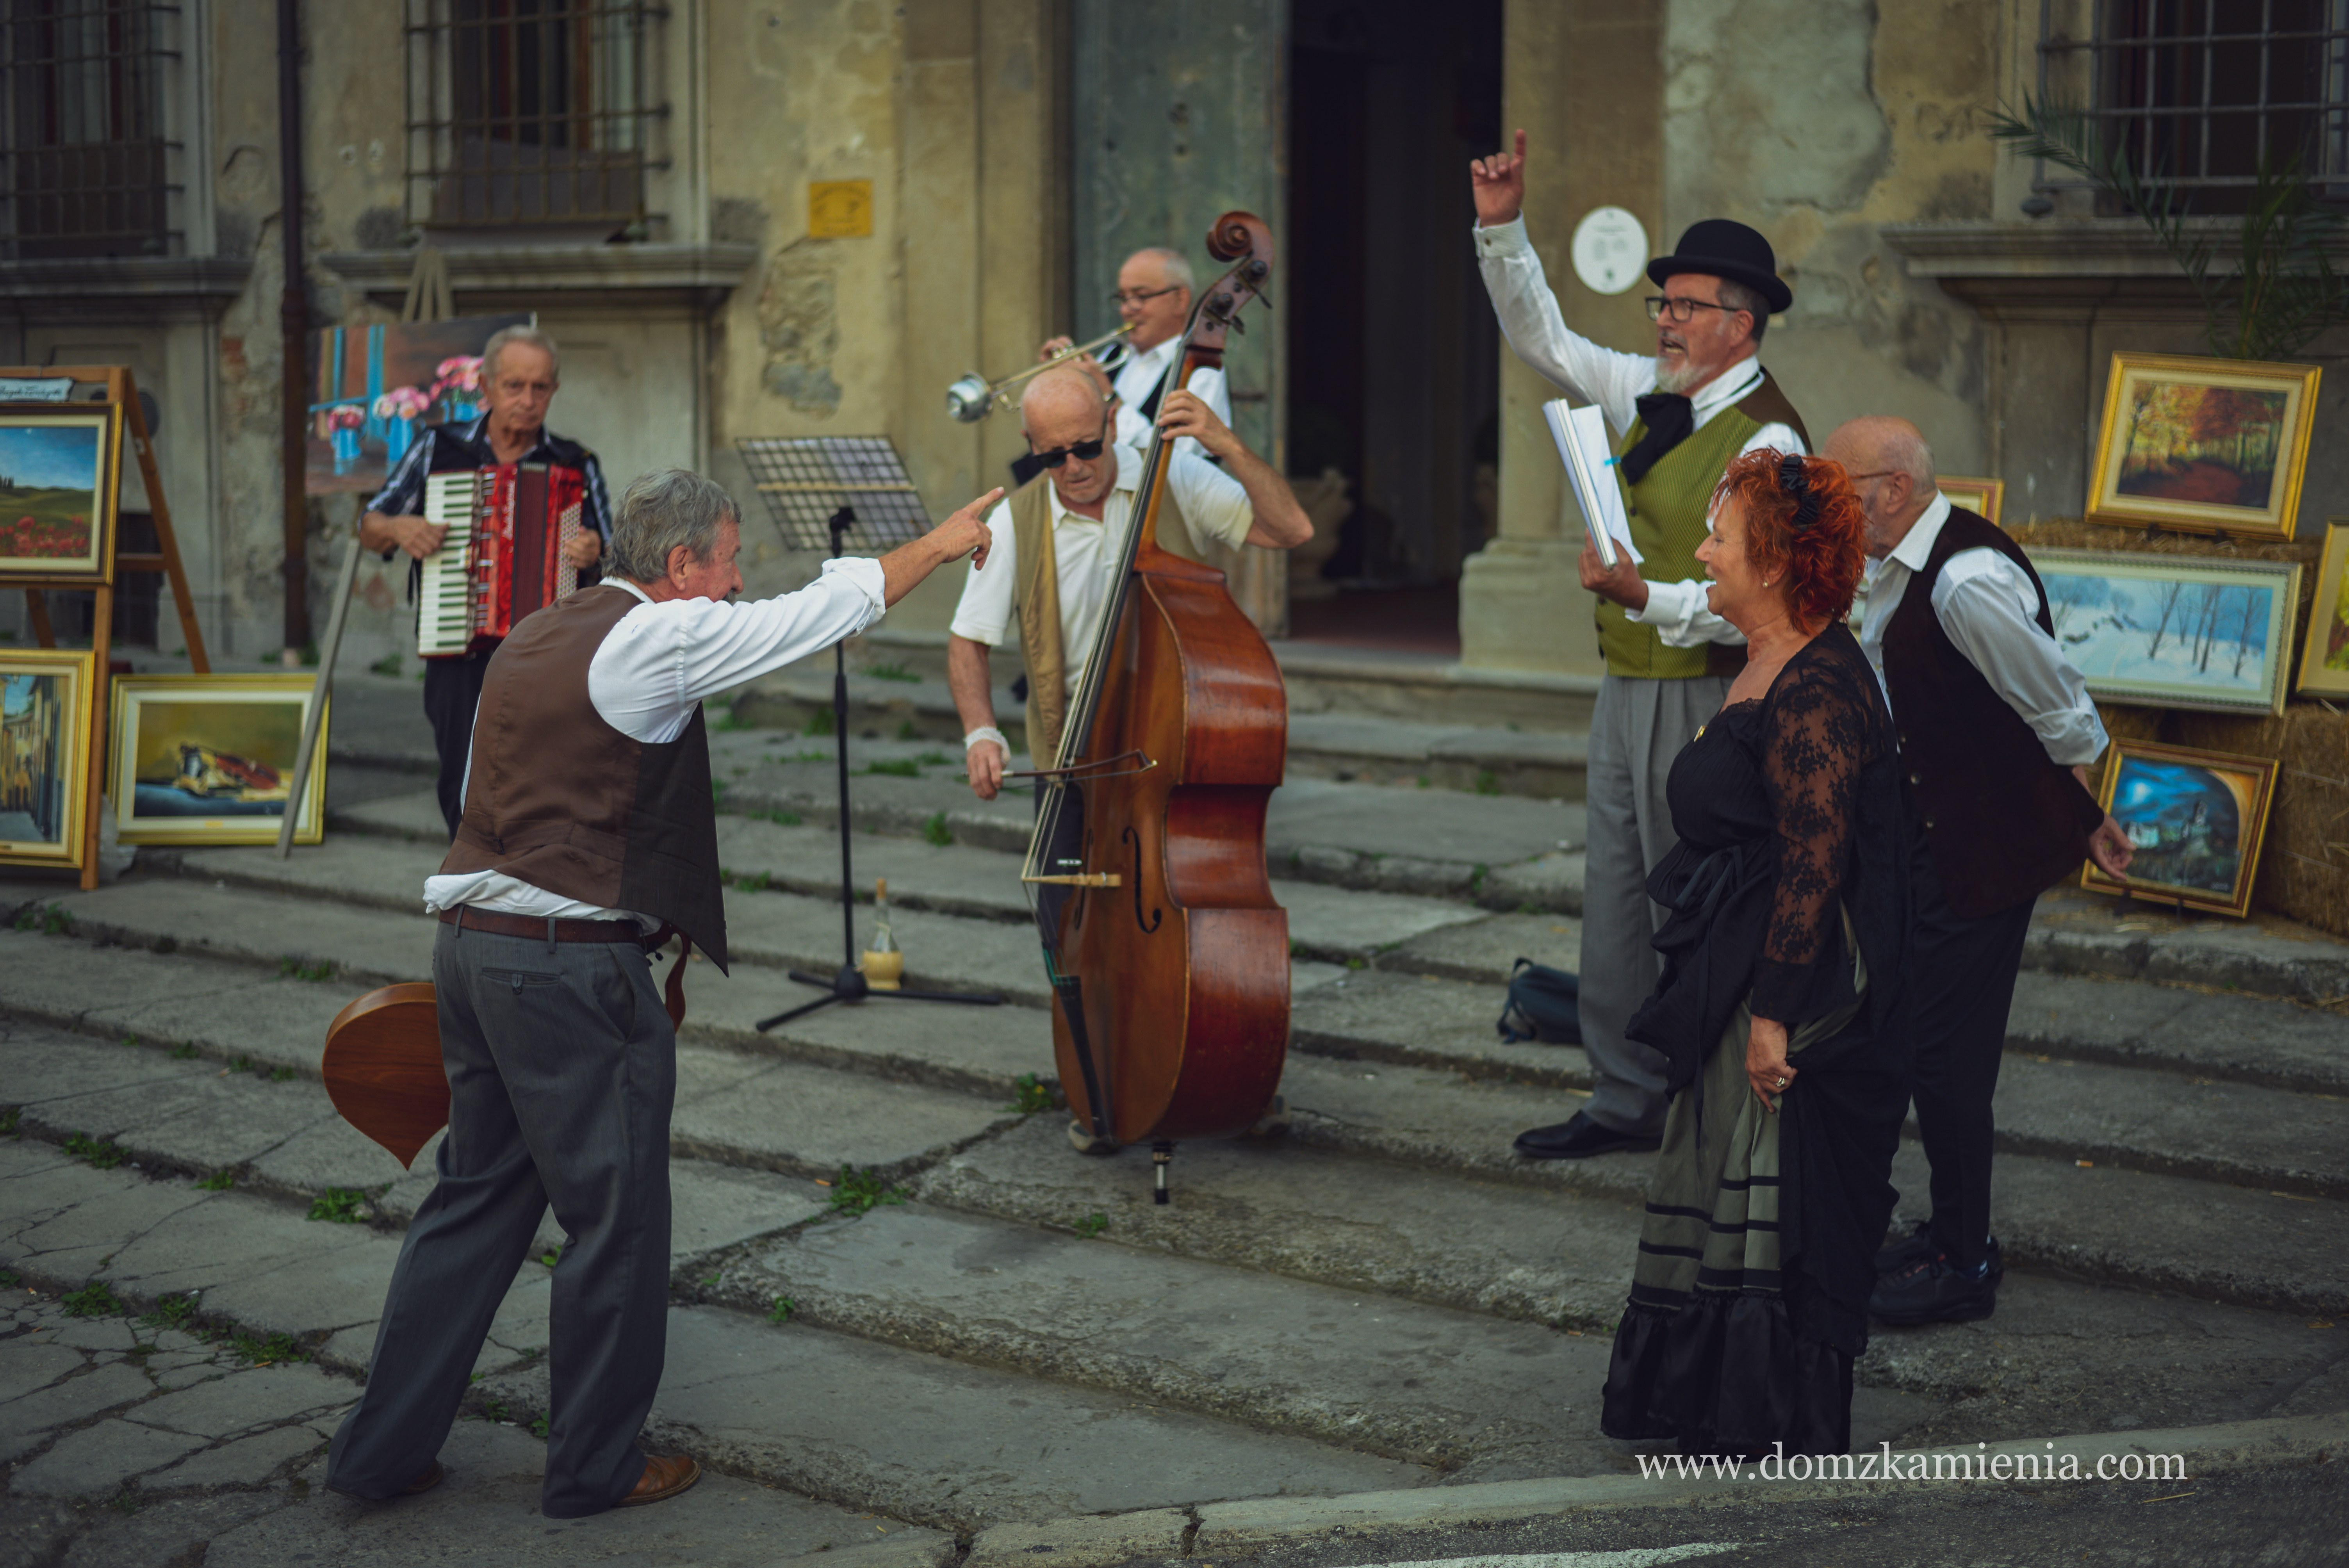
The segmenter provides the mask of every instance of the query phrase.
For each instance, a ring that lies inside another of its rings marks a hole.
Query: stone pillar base
[[[1571,544],[1560,540],[1496,539],[1464,562],[1459,586],[1459,618],[1464,667],[1597,676],[1604,672],[1594,620],[1594,597],[1581,587],[1576,562],[1581,542],[1578,531]]]

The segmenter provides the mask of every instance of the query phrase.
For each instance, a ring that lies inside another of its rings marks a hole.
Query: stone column
[[[1583,287],[1573,275],[1568,251],[1574,226],[1593,206],[1623,205],[1640,217],[1654,247],[1670,246],[1661,232],[1661,1],[1605,6],[1589,0],[1508,0],[1505,15],[1504,139],[1521,127],[1529,134],[1526,225],[1569,326],[1611,347],[1643,351],[1652,341],[1638,287],[1624,295],[1600,296]],[[1502,372],[1498,536],[1463,564],[1459,609],[1464,665],[1590,676],[1601,672],[1590,596],[1580,586],[1576,565],[1583,529],[1540,407],[1560,392],[1504,349]]]

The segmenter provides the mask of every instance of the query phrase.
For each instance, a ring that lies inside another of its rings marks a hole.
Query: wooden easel
[[[158,541],[156,552],[125,552],[119,548],[119,521],[103,543],[111,555],[113,570],[96,584],[86,579],[16,579],[26,588],[29,618],[39,647],[57,646],[43,592],[49,587],[95,592],[91,643],[95,657],[80,881],[84,892],[97,887],[101,797],[105,789],[110,722],[109,679],[115,572],[164,573],[170,583],[193,672],[209,675],[209,662],[131,371],[126,366],[0,366],[0,377],[65,380],[104,385],[103,402],[123,407],[125,426],[146,489]],[[69,400],[55,406],[67,410],[89,405]]]

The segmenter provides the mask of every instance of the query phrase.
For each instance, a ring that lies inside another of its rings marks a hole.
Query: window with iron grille
[[[177,51],[181,6],[141,0],[5,0],[0,9],[0,256],[15,259],[177,254],[182,251],[181,143],[171,133],[169,88]]]
[[[666,8],[642,0],[407,0],[409,218],[425,227],[574,231],[603,237],[655,218],[648,201],[650,175],[667,167],[657,143],[668,110],[659,97],[654,55]]]
[[[2104,146],[2119,148],[2145,184],[2175,191],[2186,210],[2206,212],[2241,211],[2264,160],[2278,169],[2297,161],[2323,200],[2349,203],[2349,0],[2042,0],[2039,96],[2089,105]],[[2041,191],[2065,188],[2068,182],[2042,179]]]

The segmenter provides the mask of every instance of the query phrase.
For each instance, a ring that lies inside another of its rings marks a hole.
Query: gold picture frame
[[[2085,865],[2081,886],[2092,892],[2141,895],[2189,908],[2242,919],[2249,912],[2279,763],[2271,759],[2129,740],[2115,740],[2108,750],[2097,798],[2129,839],[2137,852],[2126,879],[2113,879],[2091,860]]]
[[[2190,531],[2282,540],[2292,538],[2315,412],[2320,370],[2314,366],[2122,353],[2113,355],[2085,513],[2089,521],[2154,524]]]
[[[1995,526],[2000,525],[2004,484],[2002,480],[1977,477],[1936,475],[1936,485],[1940,493],[1949,499],[1953,506],[1972,511]]]
[[[288,799],[308,703],[325,699],[311,675],[117,676],[113,684],[109,791],[119,842],[142,844],[215,845],[274,844]],[[327,725],[320,723],[305,799],[296,803],[296,844],[322,842]]]
[[[96,655],[88,651],[0,649],[0,864],[80,870],[87,841]]]
[[[2027,552],[2045,592],[2054,638],[2085,679],[2090,695],[2101,700],[2162,707],[2269,715],[2284,711],[2302,565],[2229,557],[2037,549]]]
[[[0,586],[19,584],[89,585],[112,583],[123,445],[124,411],[119,403],[0,403]]]
[[[2349,696],[2349,518],[2328,519],[2325,540],[2295,692],[2310,696]]]

